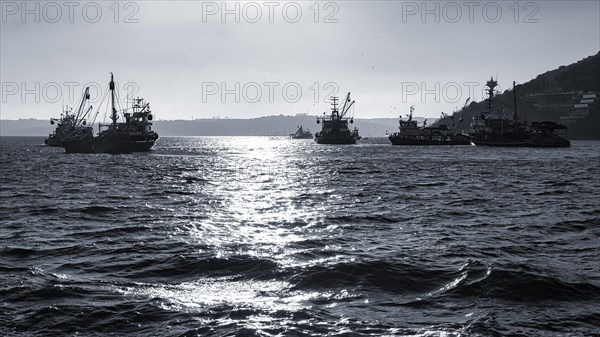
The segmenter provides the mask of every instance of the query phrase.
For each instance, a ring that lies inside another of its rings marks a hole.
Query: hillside
[[[520,117],[528,121],[537,121],[550,120],[562,123],[568,126],[569,139],[600,139],[600,52],[568,66],[563,66],[539,75],[535,79],[523,84],[517,84],[517,110]],[[462,121],[457,126],[457,130],[468,130],[473,116],[486,110],[485,102],[474,102],[462,109],[454,113],[454,120],[458,122],[462,116]],[[514,108],[514,97],[512,91],[508,90],[496,97],[495,107],[498,115],[511,115]],[[449,118],[445,118],[437,123],[450,123]]]

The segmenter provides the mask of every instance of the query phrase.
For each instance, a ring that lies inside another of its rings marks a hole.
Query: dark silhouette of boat
[[[86,126],[86,117],[92,109],[91,105],[86,112],[83,111],[85,106],[86,101],[90,99],[89,87],[86,87],[80,103],[77,112],[73,112],[72,109],[67,106],[64,110],[59,119],[53,118],[49,119],[52,125],[56,124],[57,126],[53,133],[49,135],[45,142],[46,146],[57,147],[62,147],[62,141],[77,129]]]
[[[152,149],[157,139],[159,138],[157,133],[151,130],[151,125],[152,115],[150,109],[150,104],[139,98],[135,99],[132,108],[132,112],[124,112],[123,116],[126,121],[119,123],[117,121],[119,117],[115,105],[115,85],[112,72],[109,87],[111,98],[111,117],[112,123],[108,124],[99,124],[99,134],[94,136],[93,127],[86,127],[78,128],[61,142],[67,153],[124,153],[148,151]]]
[[[472,131],[469,135],[472,144],[479,146],[522,147],[570,147],[570,142],[567,138],[567,126],[552,121],[534,122],[529,124],[525,121],[519,119],[517,105],[516,85],[513,81],[514,110],[511,118],[494,116],[494,106],[495,92],[494,90],[497,85],[497,81],[492,78],[487,83],[487,111],[483,112],[478,116],[474,116],[471,125]]]
[[[356,144],[356,135],[349,130],[348,123],[353,123],[353,118],[347,117],[346,116],[349,110],[353,105],[355,101],[350,102],[350,93],[348,93],[343,104],[341,111],[338,110],[338,97],[332,97],[332,110],[330,115],[325,115],[317,118],[317,123],[322,125],[321,131],[315,134],[315,139],[318,144]]]
[[[56,129],[46,138],[44,142],[47,146],[54,147],[62,147],[62,140],[75,130],[75,114],[67,108],[63,113],[59,119],[51,118],[50,122],[52,125],[57,124]]]
[[[359,129],[355,126],[351,133],[353,137],[354,137],[356,141],[361,140],[362,138],[359,134]]]
[[[290,135],[292,139],[311,139],[313,136],[309,129],[304,130],[302,125],[300,125],[295,133]]]
[[[395,133],[390,134],[388,138],[389,138],[393,145],[470,145],[469,137],[459,134],[455,134],[452,125],[450,129],[446,124],[442,125],[427,127],[426,125],[427,121],[425,120],[422,126],[418,126],[417,121],[413,120],[414,107],[411,106],[407,120],[399,119],[399,131]]]

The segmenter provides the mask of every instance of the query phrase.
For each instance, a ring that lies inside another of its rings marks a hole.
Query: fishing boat
[[[331,112],[328,116],[325,112],[322,117],[317,117],[317,123],[322,125],[321,131],[315,134],[315,139],[318,144],[356,144],[356,136],[349,130],[348,123],[353,124],[353,118],[347,116],[349,110],[354,105],[355,101],[350,101],[350,93],[348,93],[340,112],[338,109],[338,97],[332,97],[332,105]]]
[[[86,117],[92,109],[91,105],[86,112],[83,111],[85,106],[86,101],[90,99],[89,87],[86,87],[77,111],[73,113],[73,109],[66,106],[63,111],[60,118],[50,118],[50,125],[57,125],[55,130],[48,137],[45,141],[45,145],[52,147],[62,147],[62,142],[67,136],[71,134],[77,129],[86,125]]]
[[[359,134],[359,129],[355,126],[351,133],[353,137],[354,137],[356,141],[361,140],[362,138]]]
[[[291,138],[294,139],[311,139],[313,136],[309,129],[304,130],[302,125],[300,125],[295,133],[290,135]]]
[[[412,105],[406,120],[399,118],[399,131],[391,134],[388,137],[393,145],[470,145],[469,137],[463,135],[454,133],[454,127],[451,126],[450,128],[446,125],[431,126],[427,128],[427,121],[426,119],[420,127],[417,122],[413,118],[414,107]]]
[[[472,132],[469,134],[471,143],[477,146],[525,147],[570,147],[570,142],[567,138],[567,126],[552,121],[534,122],[530,124],[519,118],[517,107],[517,102],[516,83],[513,81],[513,87],[514,109],[511,117],[499,117],[494,114],[495,89],[498,83],[492,78],[487,83],[487,111],[482,112],[479,116],[474,116],[471,125]]]
[[[152,116],[149,103],[145,102],[143,98],[136,98],[130,112],[125,112],[129,109],[122,109],[123,122],[118,122],[119,116],[115,105],[116,95],[114,77],[111,72],[111,78],[109,84],[109,88],[111,99],[111,117],[112,123],[108,124],[99,124],[98,134],[94,135],[93,127],[78,128],[62,141],[63,146],[67,153],[122,153],[150,151],[159,137],[157,133],[151,129],[153,116]]]

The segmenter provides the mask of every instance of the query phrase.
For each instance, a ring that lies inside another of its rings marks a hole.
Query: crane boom
[[[92,110],[93,108],[94,107],[90,105],[86,112],[80,117],[82,118],[76,121],[77,125],[80,125],[89,114]]]
[[[342,113],[344,113],[346,106],[347,102],[351,101],[350,100],[350,93],[349,91],[346,97],[345,96],[344,105],[342,107]]]
[[[354,99],[346,108],[346,109],[342,111],[341,117],[342,119],[353,105],[355,103]]]
[[[89,87],[86,87],[83,95],[82,100],[78,109],[77,114],[75,119],[78,120],[81,115],[82,111],[83,108],[87,99],[89,99],[90,95],[89,94]]]

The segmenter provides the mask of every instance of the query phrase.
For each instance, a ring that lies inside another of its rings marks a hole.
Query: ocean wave
[[[98,215],[107,213],[112,212],[119,212],[123,211],[116,207],[108,206],[92,205],[94,206],[87,206],[73,209],[73,211],[91,215]]]
[[[1,146],[0,159],[2,168],[0,196],[0,325],[5,336],[148,336],[323,335],[374,336],[384,335],[437,336],[591,336],[598,333],[599,274],[597,266],[599,227],[597,146],[579,146],[577,142],[563,152],[541,150],[455,147],[445,149],[380,146],[325,146],[264,138],[161,138],[155,152],[139,155],[66,155],[60,150],[37,146],[44,140],[21,137]]]
[[[131,279],[138,280],[154,281],[159,280],[165,282],[182,282],[208,276],[215,277],[234,276],[243,278],[258,279],[268,279],[276,275],[279,267],[276,263],[270,260],[256,258],[251,256],[233,256],[226,258],[209,257],[201,258],[178,255],[159,260],[153,259],[139,261],[138,263],[126,265],[121,272],[123,276]]]
[[[478,280],[474,282],[467,283],[463,286],[455,289],[453,295],[463,297],[490,298],[522,302],[557,301],[571,301],[577,299],[594,301],[600,299],[600,287],[596,284],[585,282],[570,282],[564,281],[555,276],[545,275],[527,270],[522,268],[518,270],[501,268],[493,268],[487,277]]]
[[[356,289],[378,289],[388,292],[401,294],[412,293],[425,293],[431,291],[456,278],[459,274],[458,270],[448,269],[429,269],[406,263],[387,260],[375,260],[371,261],[347,262],[326,266],[320,265],[304,268],[297,273],[290,281],[296,289],[310,289],[350,287]]]

